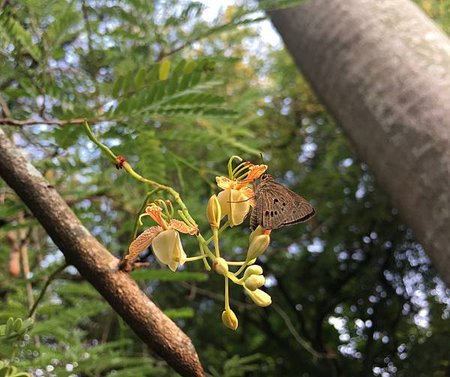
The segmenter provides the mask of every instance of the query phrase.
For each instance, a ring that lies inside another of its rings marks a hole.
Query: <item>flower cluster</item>
[[[248,247],[245,259],[241,261],[228,261],[222,255],[219,245],[219,239],[222,233],[228,228],[242,224],[244,220],[254,206],[254,183],[267,169],[267,165],[256,165],[249,162],[243,162],[239,157],[231,157],[228,166],[229,177],[216,177],[216,182],[221,191],[216,195],[212,195],[207,203],[206,215],[213,235],[207,240],[200,233],[197,225],[183,204],[178,212],[181,220],[175,219],[172,202],[159,200],[146,206],[145,211],[140,217],[148,216],[158,224],[144,231],[130,244],[128,252],[124,259],[131,263],[146,249],[151,246],[158,261],[167,266],[173,271],[188,262],[202,259],[206,268],[210,269],[209,261],[211,261],[214,271],[225,278],[225,306],[222,315],[222,321],[228,328],[236,330],[238,326],[238,320],[236,315],[230,307],[229,292],[229,281],[240,285],[249,298],[258,306],[265,307],[271,304],[271,296],[261,289],[265,283],[265,278],[261,266],[255,264],[258,257],[266,251],[270,242],[270,230],[266,230],[259,226],[250,234]],[[188,257],[182,246],[180,233],[195,236],[199,242],[200,255]],[[240,161],[234,168],[233,163],[236,159]]]
[[[231,157],[228,163],[228,177],[216,177],[217,186],[222,190],[218,195],[212,195],[208,202],[206,216],[210,225],[212,236],[206,240],[200,232],[198,227],[178,193],[173,188],[144,177],[136,172],[124,157],[116,154],[109,148],[98,140],[90,128],[88,123],[84,121],[84,130],[91,141],[100,148],[117,167],[122,169],[139,182],[149,185],[153,189],[147,195],[140,215],[135,224],[134,239],[129,246],[128,252],[119,264],[119,268],[124,271],[130,271],[140,264],[135,262],[143,251],[151,246],[158,261],[175,271],[188,262],[202,260],[206,270],[211,271],[210,260],[215,272],[224,277],[225,285],[225,306],[221,317],[224,324],[231,329],[236,330],[238,326],[238,319],[230,307],[229,292],[229,281],[241,286],[244,291],[256,305],[263,307],[271,305],[271,297],[260,288],[266,283],[262,268],[255,264],[258,257],[266,251],[270,242],[270,230],[258,226],[250,235],[248,248],[245,259],[241,261],[229,261],[224,258],[220,250],[219,237],[228,228],[242,224],[255,202],[254,182],[267,170],[267,165],[256,165],[249,162],[242,162],[242,158],[235,156]],[[180,233],[195,236],[199,244],[200,255],[188,257],[182,246]],[[148,204],[150,196],[161,190],[171,196],[180,209],[177,212],[179,219],[174,218],[175,212],[171,201],[158,200]],[[136,237],[137,225],[143,225],[141,219],[147,215],[158,224],[151,226]],[[232,165],[238,160],[237,167]],[[229,270],[238,267],[235,272]]]

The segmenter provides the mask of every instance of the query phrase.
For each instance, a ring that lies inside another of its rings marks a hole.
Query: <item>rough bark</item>
[[[310,0],[294,8],[273,11],[269,14],[297,65],[353,143],[359,155],[369,166],[377,179],[427,252],[443,280],[450,286],[450,40],[421,10],[408,0]]]
[[[0,175],[19,196],[46,230],[49,235],[63,253],[68,263],[73,264],[84,278],[88,280],[109,303],[112,307],[147,345],[161,356],[179,373],[184,376],[201,376],[205,375],[191,340],[143,293],[129,275],[118,270],[118,259],[108,252],[89,232],[82,224],[59,194],[25,158],[19,149],[13,145],[4,132],[0,128]]]

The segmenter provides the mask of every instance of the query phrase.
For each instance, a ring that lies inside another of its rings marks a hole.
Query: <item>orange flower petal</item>
[[[249,179],[252,181],[257,179],[267,170],[268,166],[266,165],[254,165],[249,168],[249,173],[247,177],[247,179]]]
[[[251,165],[249,168],[248,176],[237,185],[236,189],[240,189],[245,186],[249,184],[260,177],[267,169],[269,167],[266,165]]]
[[[129,261],[132,261],[136,259],[140,253],[150,246],[155,236],[159,234],[163,229],[159,226],[154,226],[149,228],[142,233],[134,240],[130,244],[128,249],[128,253],[125,258]]]
[[[180,232],[185,234],[196,235],[198,232],[198,227],[193,227],[189,226],[184,222],[176,219],[172,219],[169,223],[169,228],[174,229]]]
[[[162,209],[154,203],[151,203],[151,204],[147,206],[145,210],[148,215],[162,227],[165,229],[167,226],[166,222],[164,220],[161,215],[162,213]]]

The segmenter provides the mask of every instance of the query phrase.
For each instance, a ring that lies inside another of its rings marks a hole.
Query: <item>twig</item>
[[[311,345],[304,339],[299,335],[288,315],[281,309],[281,307],[274,303],[273,307],[277,313],[278,313],[285,323],[289,331],[297,342],[308,352],[315,358],[321,359],[325,358],[326,359],[336,358],[336,355],[330,354],[324,354],[320,353],[313,349]]]
[[[82,118],[77,118],[65,120],[55,119],[48,120],[46,119],[36,120],[38,119],[32,119],[20,120],[7,117],[9,118],[0,118],[0,125],[7,125],[16,126],[23,127],[21,126],[42,125],[55,125],[59,126],[74,125],[83,125],[86,120],[91,124],[103,122],[114,121],[110,119],[104,118],[94,118],[90,119]]]
[[[69,264],[65,263],[64,264],[58,267],[48,278],[44,285],[38,297],[31,308],[28,317],[31,317],[30,318],[34,316],[36,309],[39,303],[45,295],[46,291],[50,284],[60,272],[62,272],[68,265]]]
[[[234,18],[228,22],[218,26],[210,28],[204,33],[199,35],[191,40],[187,41],[167,52],[161,51],[158,57],[157,61],[161,61],[164,58],[172,55],[188,47],[197,42],[210,36],[214,34],[225,30],[230,27],[234,27],[239,25],[239,18],[246,14],[239,14],[239,17]],[[242,21],[242,23],[245,21],[245,23],[254,23],[263,21],[268,18],[264,15],[263,17],[259,17],[249,20]],[[254,11],[249,11],[248,14],[253,12]]]

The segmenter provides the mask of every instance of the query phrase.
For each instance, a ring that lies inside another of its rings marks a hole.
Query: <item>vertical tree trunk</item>
[[[450,286],[450,40],[421,10],[408,0],[310,0],[295,8],[276,10],[269,14],[298,66],[351,140],[360,156],[368,164],[378,180],[426,250],[444,281]]]

